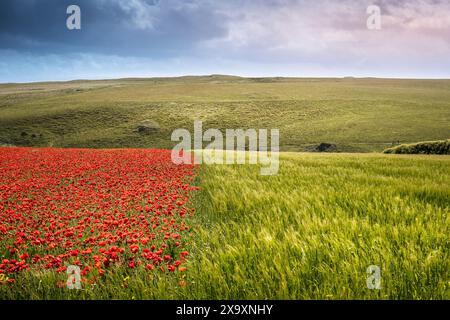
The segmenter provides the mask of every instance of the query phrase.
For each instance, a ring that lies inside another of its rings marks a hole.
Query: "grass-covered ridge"
[[[413,144],[405,144],[398,146],[386,149],[383,153],[392,154],[433,154],[446,155],[450,155],[450,139],[446,140],[421,142]]]
[[[0,145],[111,148],[123,147],[170,148],[175,144],[169,140],[173,130],[179,128],[191,129],[195,119],[204,121],[204,128],[233,129],[241,128],[280,129],[280,145],[282,151],[296,151],[309,150],[322,142],[336,144],[338,152],[380,151],[400,143],[447,139],[450,135],[450,80],[404,80],[370,79],[245,78],[221,76],[196,77],[137,79],[21,84],[0,84]],[[158,123],[159,131],[148,134],[138,133],[136,127],[148,120]]]

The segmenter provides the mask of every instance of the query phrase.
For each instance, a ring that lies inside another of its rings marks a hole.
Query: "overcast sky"
[[[127,77],[171,76],[191,74],[229,74],[247,76],[271,76],[328,77],[355,76],[427,78],[450,78],[450,0],[68,0],[0,0],[0,82],[20,82],[50,80],[91,79]],[[68,30],[66,26],[67,6],[77,4],[81,10],[81,30]],[[381,30],[367,29],[367,8],[371,4],[381,8]]]

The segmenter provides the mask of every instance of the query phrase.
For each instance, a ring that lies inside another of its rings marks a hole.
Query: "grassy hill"
[[[169,140],[172,131],[177,128],[192,129],[194,119],[204,120],[204,128],[280,128],[280,145],[282,151],[303,151],[323,142],[337,144],[338,151],[353,152],[381,151],[396,144],[450,138],[450,80],[418,80],[364,79],[248,78],[214,75],[201,77],[193,77],[57,82],[22,84],[0,84],[0,145],[111,148],[123,147],[170,148],[175,144]],[[138,133],[136,129],[139,124],[148,120],[158,123],[160,130],[149,134]]]

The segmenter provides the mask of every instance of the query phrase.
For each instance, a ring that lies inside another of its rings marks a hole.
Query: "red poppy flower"
[[[135,253],[139,250],[139,246],[135,245],[131,245],[130,247],[130,251],[133,253]]]

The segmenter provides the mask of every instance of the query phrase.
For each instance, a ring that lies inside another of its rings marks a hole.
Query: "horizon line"
[[[65,80],[42,80],[32,81],[0,82],[0,85],[32,84],[53,83],[83,82],[94,81],[103,81],[126,80],[141,80],[164,79],[194,78],[217,77],[225,77],[247,79],[368,79],[391,80],[439,80],[443,81],[450,80],[450,78],[430,77],[395,77],[359,76],[283,76],[269,75],[259,76],[224,74],[216,74],[191,74],[162,76],[140,76],[118,77],[92,78],[77,78]]]

